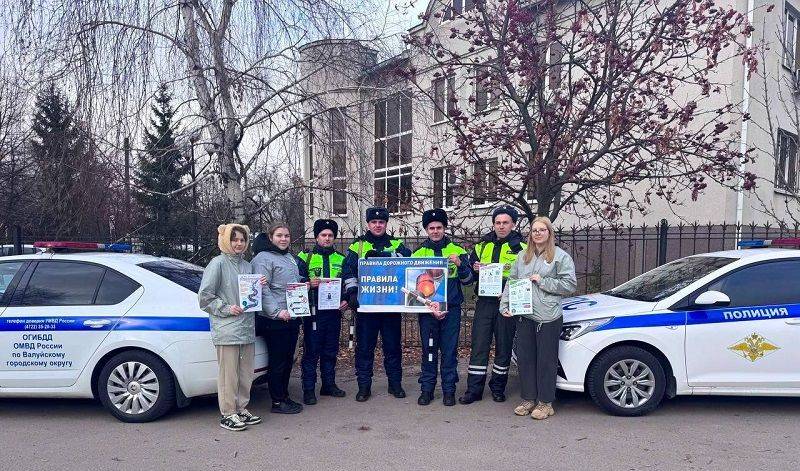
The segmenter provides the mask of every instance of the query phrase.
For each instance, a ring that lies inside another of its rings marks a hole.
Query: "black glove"
[[[350,292],[348,296],[348,304],[352,310],[357,310],[359,306],[357,292]]]
[[[380,252],[379,252],[375,250],[370,250],[366,252],[364,256],[365,259],[368,259],[372,257],[379,257],[381,256]]]

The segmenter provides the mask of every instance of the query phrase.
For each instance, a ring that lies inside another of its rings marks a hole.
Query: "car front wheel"
[[[651,353],[644,349],[634,346],[621,346],[605,351],[594,360],[589,370],[587,381],[587,389],[593,401],[609,414],[621,416],[639,416],[649,413],[657,407],[663,398],[666,384],[664,369],[659,360]]]
[[[107,361],[98,376],[97,389],[101,403],[118,419],[124,422],[132,422],[137,423],[153,421],[170,411],[175,405],[175,389],[173,376],[166,364],[158,357],[150,353],[142,351],[128,351],[117,354]]]

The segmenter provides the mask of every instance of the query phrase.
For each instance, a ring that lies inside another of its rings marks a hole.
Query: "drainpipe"
[[[738,248],[738,243],[741,239],[741,227],[743,223],[744,195],[744,179],[745,163],[743,157],[740,162],[739,169],[741,176],[737,185],[736,228],[735,246]],[[742,105],[741,108],[743,115],[749,113],[750,99],[750,95],[749,91],[750,85],[750,81],[748,75],[748,68],[743,65]],[[743,154],[747,151],[747,137],[749,121],[743,118],[741,126],[739,151]],[[747,0],[747,17],[749,25],[753,23],[754,0]],[[752,47],[752,33],[746,39],[746,49]]]

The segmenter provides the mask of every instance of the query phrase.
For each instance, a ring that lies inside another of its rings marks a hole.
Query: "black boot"
[[[317,398],[313,389],[309,390],[305,390],[303,394],[303,403],[306,405],[313,405],[317,404]]]
[[[433,393],[428,391],[422,391],[417,401],[418,405],[423,406],[429,405],[433,399]]]
[[[406,393],[400,384],[391,385],[391,383],[388,388],[388,393],[392,395],[396,398],[404,398],[406,397]]]
[[[502,392],[494,392],[493,390],[492,395],[492,399],[496,402],[505,402],[506,400],[506,395]]]
[[[482,400],[482,395],[478,394],[468,391],[467,391],[459,398],[458,402],[463,405],[470,404],[474,402]]]
[[[342,390],[334,383],[327,386],[323,386],[320,390],[320,396],[344,397],[346,396],[346,391]]]
[[[285,401],[273,401],[271,409],[271,413],[286,414],[296,414],[302,412],[302,406],[296,403],[290,403],[284,400]]]
[[[371,394],[371,388],[368,386],[359,386],[359,388],[358,392],[355,397],[356,401],[360,402],[364,402],[368,400],[370,398]]]
[[[443,396],[443,404],[446,406],[454,406],[456,402],[454,393],[444,393]]]

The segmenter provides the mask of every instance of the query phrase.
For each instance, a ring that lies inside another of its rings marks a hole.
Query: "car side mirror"
[[[702,306],[726,306],[730,304],[730,298],[724,293],[717,291],[711,290],[701,293],[695,300],[693,305]]]

